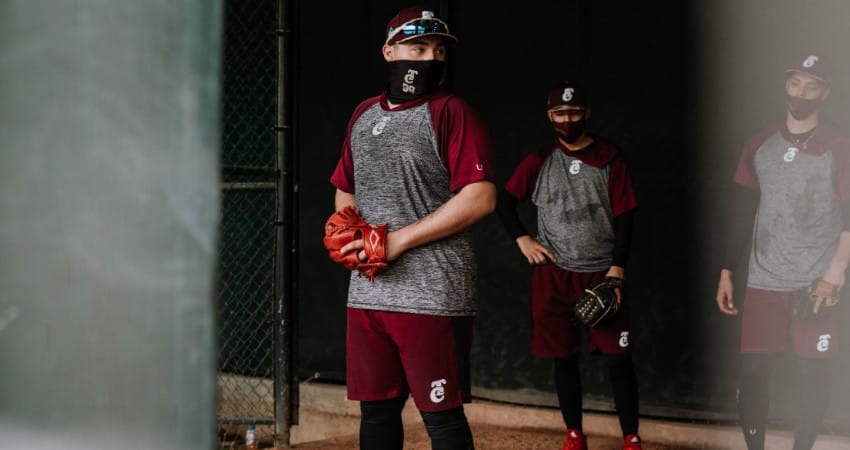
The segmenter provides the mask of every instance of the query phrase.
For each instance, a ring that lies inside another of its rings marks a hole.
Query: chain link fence
[[[219,447],[240,444],[247,424],[256,424],[258,441],[271,441],[274,430],[274,360],[275,220],[277,208],[277,168],[274,126],[276,122],[277,90],[276,0],[259,0],[248,2],[226,2],[223,70],[223,102],[222,207],[218,285],[218,384],[217,395],[219,432]]]

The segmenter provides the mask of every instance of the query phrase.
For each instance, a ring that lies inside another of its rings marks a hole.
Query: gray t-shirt
[[[612,207],[608,192],[609,167],[597,168],[561,151],[553,151],[543,163],[531,198],[537,209],[538,227],[538,241],[554,253],[559,267],[576,272],[594,272],[610,268],[615,240]]]
[[[842,221],[838,197],[835,191],[835,163],[833,151],[828,150],[819,156],[791,150],[792,144],[777,132],[766,139],[755,153],[753,162],[761,194],[753,235],[753,248],[750,256],[748,285],[754,288],[770,290],[794,290],[808,285],[814,280],[822,276],[835,252],[842,227]]]
[[[375,224],[387,223],[391,232],[428,216],[454,196],[453,190],[472,182],[491,179],[489,142],[486,131],[466,103],[455,97],[439,97],[417,105],[391,110],[384,108],[379,101],[361,107],[353,118],[348,136],[352,164],[351,175],[357,208],[368,222]],[[470,230],[462,232],[409,250],[390,263],[389,268],[376,276],[373,283],[352,271],[349,290],[348,307],[433,315],[468,316],[476,314],[477,269]],[[347,191],[343,181],[337,181],[337,187]],[[449,135],[440,136],[437,129]]]

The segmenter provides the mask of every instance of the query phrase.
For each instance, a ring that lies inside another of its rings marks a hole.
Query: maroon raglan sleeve
[[[755,190],[760,189],[758,180],[754,165],[754,161],[755,153],[768,137],[774,133],[778,132],[779,128],[775,127],[767,131],[752,137],[744,145],[733,179],[734,182],[742,186]]]
[[[843,134],[836,134],[832,147],[836,163],[836,173],[835,188],[841,202],[844,203],[850,201],[850,137]]]
[[[343,142],[341,155],[331,176],[330,181],[333,186],[342,191],[351,194],[355,194],[354,173],[354,167],[350,141],[352,129],[357,120],[363,113],[367,109],[379,101],[380,97],[374,97],[364,101],[357,107],[349,120],[346,130],[346,134]]]
[[[491,144],[488,130],[476,113],[467,103],[457,96],[451,95],[430,102],[429,106],[437,137],[440,147],[441,156],[446,166],[450,176],[450,191],[456,192],[466,185],[480,181],[494,181],[494,173]]]
[[[518,200],[524,200],[532,195],[536,186],[537,180],[545,158],[540,152],[534,152],[527,155],[517,166],[509,180],[505,184],[504,189],[512,196]]]

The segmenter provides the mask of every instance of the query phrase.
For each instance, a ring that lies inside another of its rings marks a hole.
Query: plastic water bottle
[[[246,450],[258,450],[259,446],[258,442],[256,438],[256,432],[254,424],[249,424],[246,431],[245,441],[246,445]]]

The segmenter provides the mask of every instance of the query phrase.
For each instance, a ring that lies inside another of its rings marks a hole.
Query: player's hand
[[[385,250],[387,261],[392,261],[398,258],[403,251],[400,245],[396,245],[397,232],[389,232],[386,239]],[[366,261],[368,258],[365,251],[365,243],[363,239],[354,240],[343,246],[339,251],[343,254],[353,251],[358,251],[357,256],[360,261]]]
[[[609,277],[625,280],[625,271],[623,267],[617,266],[611,266],[606,274],[606,278]],[[615,287],[614,289],[618,303],[622,303],[622,291],[620,287]]]
[[[720,312],[729,315],[737,315],[739,311],[735,306],[733,300],[733,295],[734,287],[732,279],[732,272],[727,269],[722,269],[721,271],[717,289],[716,300]]]
[[[529,235],[523,235],[516,239],[516,241],[521,251],[531,265],[541,265],[551,261],[551,262],[555,262],[555,256],[551,251]]]

